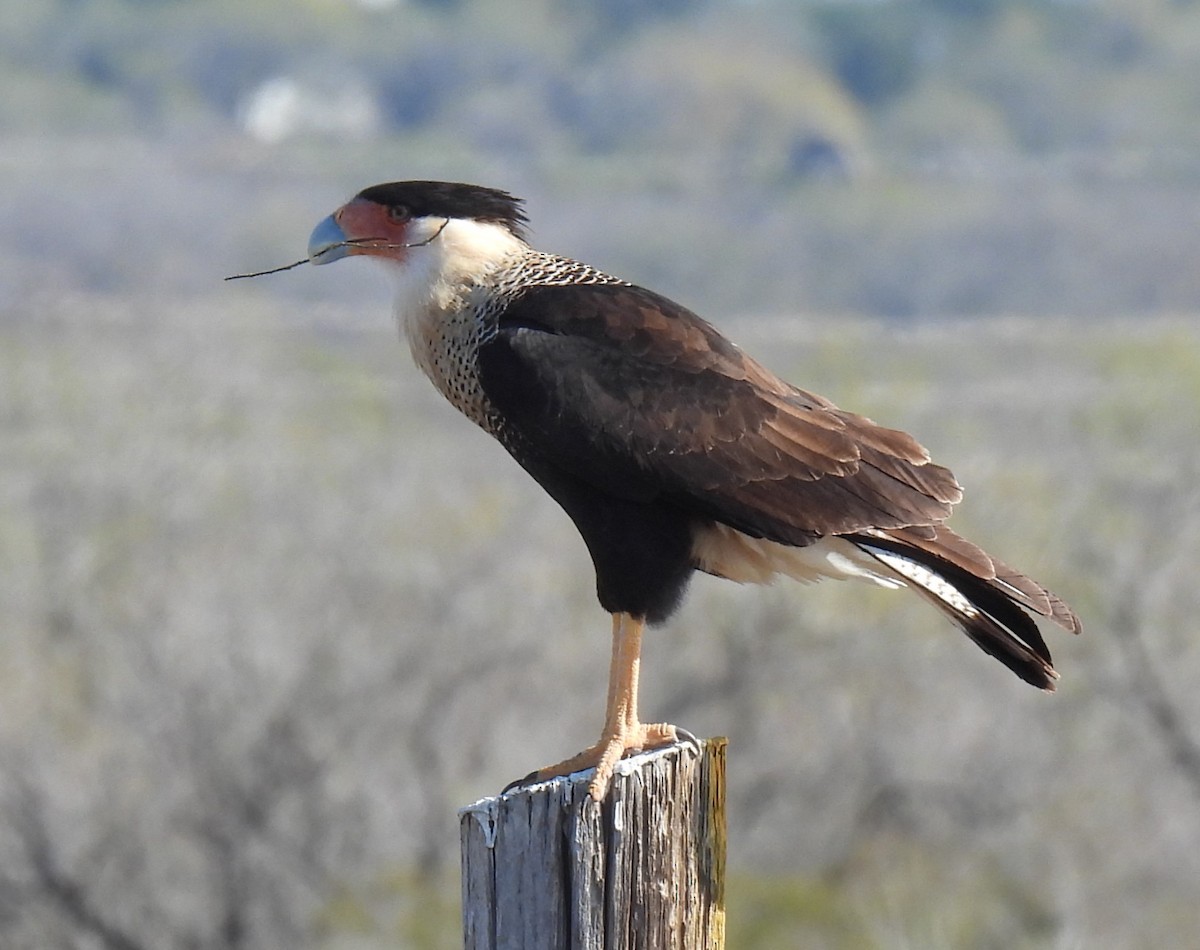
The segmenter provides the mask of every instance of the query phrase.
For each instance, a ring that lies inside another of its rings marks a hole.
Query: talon
[[[501,790],[500,794],[503,795],[513,790],[526,786],[538,780],[539,771],[535,770],[518,779],[514,780],[509,783]]]
[[[596,771],[588,786],[589,794],[597,803],[606,797],[617,763],[628,753],[636,753],[674,744],[676,731],[670,724],[643,724],[636,721],[626,723],[613,734],[603,736],[600,745],[601,753],[595,767]]]

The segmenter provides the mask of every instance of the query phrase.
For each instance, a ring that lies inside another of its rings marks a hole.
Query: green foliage
[[[711,0],[659,0],[653,3],[647,3],[642,0],[558,0],[558,6],[582,23],[589,24],[586,28],[595,42],[606,43],[616,41],[653,23],[664,21],[677,21],[697,13],[710,4]]]
[[[247,150],[231,163],[275,169],[213,183],[253,220],[221,248],[252,250],[280,240],[264,207],[292,209],[320,187],[406,176],[470,178],[508,186],[535,200],[537,234],[566,238],[571,251],[695,303],[703,312],[809,310],[878,314],[1113,313],[1196,307],[1200,301],[1199,238],[1200,124],[1200,14],[1195,5],[1156,0],[1105,4],[1031,3],[1026,0],[888,0],[876,3],[641,4],[638,17],[615,16],[625,6],[534,0],[519,17],[501,0],[444,5],[212,0],[203,3],[31,0],[0,12],[0,130],[65,153],[79,147],[76,137],[132,132],[163,149],[104,183],[118,209],[131,208],[129,190],[180,167],[203,176],[229,157],[204,156],[204,148],[226,141]],[[153,195],[137,215],[140,232],[170,231],[172,241],[149,239],[118,258],[86,226],[36,242],[14,229],[9,259],[64,271],[46,279],[96,289],[166,284],[212,250],[197,244],[214,228],[179,227],[164,196]],[[359,89],[372,118],[361,133],[297,123],[276,146],[246,141],[246,105],[266,81],[281,77],[309,98]],[[42,195],[19,178],[7,219],[25,222]],[[220,204],[180,183],[170,197],[208,209]]]
[[[408,950],[453,950],[461,945],[461,922],[457,879],[449,878],[433,880],[424,875],[399,871],[384,875],[370,884],[343,888],[333,895],[318,915],[316,927],[319,935],[313,947],[335,949],[349,944],[365,947],[402,947]]]
[[[705,147],[722,152],[737,135],[747,149],[775,147],[722,112],[719,97],[743,95],[741,112],[769,124],[771,103],[786,95],[796,102],[834,86],[864,110],[852,125],[887,121],[895,109],[909,113],[931,87],[957,102],[965,128],[972,124],[970,102],[978,103],[988,128],[1001,119],[1007,133],[996,137],[1043,149],[1091,145],[1106,133],[1122,83],[1134,79],[1157,108],[1120,111],[1120,123],[1154,127],[1159,141],[1194,140],[1198,105],[1190,82],[1200,21],[1193,7],[1161,1],[1143,4],[1033,4],[1020,0],[824,3],[745,10],[698,0],[668,4],[541,2],[528,5],[517,19],[504,3],[401,4],[375,10],[356,4],[291,3],[280,0],[139,3],[105,0],[80,5],[34,0],[8,7],[0,21],[0,54],[12,71],[39,75],[65,99],[78,96],[77,85],[109,90],[127,99],[140,122],[156,124],[187,103],[233,118],[237,101],[266,77],[304,71],[309,60],[359,71],[390,101],[389,116],[395,130],[420,122],[451,129],[459,122],[458,102],[498,83],[548,104],[547,120],[611,141],[613,120],[594,104],[578,113],[553,104],[565,94],[579,96],[579,83],[598,70],[628,85],[611,104],[635,126],[671,113],[680,88],[715,97],[716,111],[698,124],[688,103],[678,121],[719,136]],[[839,118],[830,140],[841,149],[857,145]],[[612,144],[628,158],[640,154],[645,145],[635,136]],[[652,115],[640,117],[632,96],[635,88]],[[554,142],[554,128],[538,131],[542,145]],[[1170,102],[1168,127],[1154,116]]]
[[[834,884],[828,881],[808,879],[797,875],[763,876],[743,873],[732,874],[727,884],[727,946],[752,950],[784,950],[806,948],[825,950],[863,950],[872,946],[867,930],[855,912],[852,900]]]

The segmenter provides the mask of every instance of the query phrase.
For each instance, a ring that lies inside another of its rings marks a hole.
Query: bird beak
[[[316,265],[329,263],[348,256],[350,248],[346,246],[347,236],[332,214],[321,221],[311,233],[308,245],[309,260]]]

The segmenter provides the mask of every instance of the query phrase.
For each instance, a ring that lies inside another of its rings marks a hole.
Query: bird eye
[[[406,206],[400,205],[393,205],[388,207],[387,211],[388,219],[394,223],[401,223],[407,220],[410,216],[410,211]]]

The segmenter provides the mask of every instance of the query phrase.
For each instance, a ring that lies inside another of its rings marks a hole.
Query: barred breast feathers
[[[574,260],[535,250],[500,223],[430,217],[414,221],[410,229],[412,247],[404,259],[391,268],[396,282],[395,317],[416,364],[453,405],[477,423],[488,429],[486,400],[479,384],[475,356],[480,344],[494,332],[501,310],[517,295],[531,287],[627,283]]]

